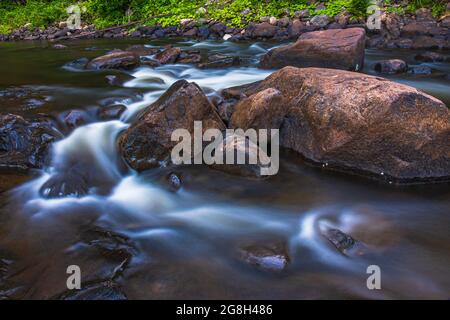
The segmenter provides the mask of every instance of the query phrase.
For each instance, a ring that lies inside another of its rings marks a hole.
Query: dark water
[[[224,70],[201,70],[185,65],[173,65],[152,69],[145,67],[129,73],[135,77],[121,86],[111,86],[104,79],[105,75],[118,74],[110,71],[86,72],[63,67],[67,62],[84,57],[91,58],[115,48],[123,48],[136,42],[94,41],[68,42],[69,50],[54,50],[41,43],[0,44],[0,85],[1,113],[11,112],[33,117],[42,113],[57,114],[72,109],[87,109],[114,101],[126,103],[128,110],[121,120],[85,125],[54,146],[52,166],[32,176],[5,174],[0,176],[0,260],[0,298],[59,298],[74,295],[66,289],[67,265],[81,266],[84,288],[94,288],[85,297],[94,297],[95,288],[115,288],[116,298],[125,296],[130,299],[217,298],[327,299],[332,298],[431,298],[448,299],[450,291],[450,189],[448,184],[413,186],[396,186],[310,167],[293,154],[283,151],[279,175],[260,181],[230,176],[202,166],[162,168],[139,175],[121,172],[117,166],[118,159],[114,141],[117,134],[126,127],[131,116],[153,101],[174,82],[181,78],[197,82],[210,94],[219,89],[262,79],[270,73],[251,66],[263,52],[275,44],[263,43],[186,42],[177,45],[196,48],[204,53],[213,51],[245,57],[249,66]],[[46,200],[37,194],[40,187],[59,165],[74,159],[87,159],[108,187],[108,192],[93,192],[87,197]],[[248,244],[266,246],[274,242],[282,244],[291,261],[283,272],[267,272],[241,261],[238,249]],[[420,88],[450,104],[449,64],[429,64],[436,71],[430,76],[393,75],[392,79]],[[344,256],[319,232],[324,225],[337,228],[366,244],[364,255]],[[369,73],[376,59],[401,58],[413,63],[414,52],[368,50],[365,71]],[[368,290],[366,285],[368,265],[379,265],[382,273],[382,290]],[[181,178],[182,188],[176,193],[170,192],[164,178],[173,171]],[[163,43],[151,42],[155,47]]]

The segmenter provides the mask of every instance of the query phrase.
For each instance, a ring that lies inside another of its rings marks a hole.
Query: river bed
[[[166,65],[152,69],[146,66],[130,71],[121,86],[111,86],[105,79],[106,75],[126,76],[116,71],[80,71],[67,63],[82,57],[93,58],[110,50],[140,43],[160,47],[168,42],[133,40],[82,40],[67,43],[68,49],[56,50],[43,43],[0,43],[0,90],[1,112],[19,114],[30,118],[45,114],[57,115],[72,109],[85,109],[113,102],[125,104],[128,109],[119,120],[86,124],[54,145],[51,166],[31,176],[6,173],[1,175],[0,220],[0,298],[29,299],[64,298],[193,299],[319,299],[344,298],[427,298],[448,299],[450,291],[450,189],[448,184],[401,186],[333,172],[310,166],[293,153],[283,149],[279,174],[264,180],[255,180],[232,176],[200,166],[154,169],[142,174],[134,173],[120,165],[115,139],[118,133],[128,126],[134,115],[155,100],[172,84],[180,79],[197,82],[209,96],[221,89],[264,79],[272,72],[256,68],[259,57],[277,44],[268,42],[252,43],[172,41],[174,46],[199,50],[204,54],[212,52],[239,56],[246,62],[246,66],[202,71],[191,65]],[[101,181],[102,187],[82,198],[43,199],[38,190],[58,168],[75,161],[88,163]],[[388,78],[419,88],[450,105],[450,63],[429,63],[435,72],[429,76],[397,75]],[[239,249],[246,245],[269,246],[273,243],[281,244],[289,259],[289,265],[282,272],[268,272],[242,261]],[[319,231],[325,226],[336,228],[363,242],[368,247],[363,255],[344,256]],[[365,73],[374,74],[373,65],[379,59],[400,58],[414,65],[415,52],[396,50],[366,50]],[[67,265],[80,265],[86,290],[77,293],[67,292]],[[382,276],[382,290],[369,290],[366,285],[369,265],[379,265]],[[170,192],[163,178],[175,172],[183,183],[178,193]]]

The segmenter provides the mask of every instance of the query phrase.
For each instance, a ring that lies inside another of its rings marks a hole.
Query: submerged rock
[[[85,177],[81,174],[75,170],[71,170],[63,173],[59,173],[54,175],[42,185],[39,192],[42,197],[47,198],[81,197],[87,195],[89,190],[89,187]]]
[[[255,244],[243,246],[239,249],[239,259],[242,261],[263,271],[272,272],[280,272],[286,270],[290,262],[290,258],[288,252],[286,244],[283,242],[273,242],[275,243],[263,244]]]
[[[119,119],[122,114],[127,110],[127,106],[120,104],[115,104],[113,105],[100,108],[97,112],[97,117],[102,121],[106,121]]]
[[[407,71],[408,67],[408,66],[405,61],[398,59],[392,59],[388,60],[385,60],[377,62],[374,67],[375,71],[379,73],[388,74],[392,74],[403,73]]]
[[[118,143],[122,155],[127,163],[135,170],[142,171],[160,165],[161,163],[168,162],[172,148],[178,143],[171,141],[172,132],[176,129],[187,129],[192,135],[194,128],[194,121],[202,121],[203,131],[210,128],[225,129],[225,125],[215,111],[214,107],[197,84],[188,82],[184,80],[180,80],[175,83],[154,103],[145,109],[133,125],[120,135]]]
[[[408,68],[408,72],[409,74],[418,75],[431,75],[432,73],[432,69],[428,66],[423,65],[419,65],[417,66],[411,66]]]
[[[302,34],[294,44],[289,45],[273,49],[263,56],[260,62],[260,68],[271,69],[281,68],[286,66],[305,67],[323,67],[358,71],[363,68],[365,43],[365,31],[361,28],[351,28],[340,30],[330,30],[311,32]]]
[[[414,88],[377,77],[347,71],[315,68],[299,68],[287,67],[269,76],[265,81],[245,87],[243,93],[246,97],[273,87],[281,93],[285,101],[285,114],[280,129],[280,142],[282,146],[296,151],[311,161],[341,170],[404,182],[446,180],[450,178],[450,111],[441,101]],[[258,113],[246,113],[251,118],[244,120],[250,124]],[[257,122],[259,126],[266,128],[273,124]]]
[[[96,58],[92,60],[86,65],[86,69],[92,70],[105,69],[131,69],[136,67],[140,64],[139,57],[135,54],[131,52],[116,50],[112,52],[102,56]]]
[[[50,147],[52,143],[62,138],[62,135],[47,122],[30,122],[19,116],[11,114],[0,115],[0,169],[25,170],[36,168],[41,168],[48,164]]]
[[[364,255],[367,251],[367,247],[363,243],[359,241],[354,239],[354,238],[338,229],[323,226],[321,229],[321,234],[329,241],[343,254],[349,256],[359,256]]]

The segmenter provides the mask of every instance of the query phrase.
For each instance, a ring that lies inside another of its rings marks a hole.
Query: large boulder
[[[172,132],[176,129],[187,129],[192,135],[194,131],[194,121],[202,121],[202,125],[203,131],[212,128],[224,130],[225,126],[211,103],[197,84],[188,82],[184,80],[180,80],[175,83],[154,103],[146,109],[138,118],[134,124],[120,135],[118,143],[122,154],[127,163],[135,170],[142,171],[160,165],[161,163],[168,162],[172,148],[178,143],[171,141]]]
[[[286,67],[259,83],[244,87],[243,94],[249,97],[270,88],[278,90],[283,95],[285,110],[280,111],[285,113],[280,129],[280,142],[283,147],[293,149],[312,162],[336,169],[402,182],[446,180],[450,179],[450,111],[444,103],[414,88],[377,77],[340,70],[316,68],[300,68]],[[250,118],[239,120],[244,123],[257,123],[262,129],[274,124],[257,122],[259,113],[248,112],[239,114]]]
[[[260,68],[271,69],[281,68],[286,66],[305,67],[323,67],[357,71],[362,69],[364,61],[365,35],[365,30],[361,28],[351,28],[347,29],[336,29],[312,32],[302,34],[294,44],[289,45],[273,49],[263,56],[260,62]]]
[[[5,115],[0,115],[0,169],[16,170],[21,171],[25,171],[29,169],[38,169],[44,167],[49,161],[49,152],[51,144],[63,136],[47,122],[29,122],[19,115],[7,114]]]
[[[86,65],[86,69],[92,70],[105,69],[130,69],[136,67],[140,64],[140,60],[138,55],[137,55],[132,52],[117,50],[102,56],[96,58],[92,60]]]

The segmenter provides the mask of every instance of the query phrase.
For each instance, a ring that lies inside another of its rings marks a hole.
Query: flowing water
[[[112,49],[128,47],[133,41],[88,40],[69,43],[68,50],[55,50],[42,43],[0,43],[0,88],[2,95],[1,112],[21,114],[31,118],[43,113],[56,115],[71,109],[85,109],[114,102],[126,104],[127,109],[120,120],[92,123],[78,128],[52,147],[52,165],[32,176],[1,175],[0,214],[0,269],[0,298],[56,298],[66,291],[67,265],[80,265],[84,284],[111,281],[130,299],[189,298],[270,298],[274,299],[355,298],[450,298],[450,189],[448,184],[404,186],[396,186],[310,167],[289,151],[282,151],[280,173],[265,180],[253,180],[229,175],[201,166],[190,166],[154,169],[139,175],[123,167],[116,148],[115,137],[130,124],[134,115],[154,101],[173,83],[180,79],[197,82],[209,96],[220,89],[263,79],[271,73],[254,67],[260,56],[276,44],[269,43],[179,42],[174,45],[197,50],[235,55],[245,58],[247,66],[238,68],[201,70],[189,65],[168,65],[156,68],[142,67],[129,72],[130,77],[120,86],[110,86],[105,80],[105,75],[121,74],[113,71],[81,71],[66,63],[82,57],[92,58]],[[39,194],[40,187],[52,176],[79,162],[90,168],[100,183],[82,198],[43,199]],[[239,260],[239,248],[247,244],[267,245],[274,242],[285,244],[290,263],[283,272],[267,272]],[[391,76],[395,80],[421,89],[450,104],[449,64],[429,64],[436,72],[430,76]],[[366,244],[365,255],[342,255],[319,231],[325,226],[337,228]],[[367,50],[365,72],[370,73],[376,60],[393,57],[412,62],[413,52]],[[367,290],[368,265],[377,265],[381,268],[382,290]],[[181,178],[182,187],[176,194],[168,189],[164,178],[173,171]],[[8,99],[8,92],[26,92],[24,99]],[[109,230],[108,236],[92,230]],[[159,46],[165,44],[154,41],[146,45]]]

